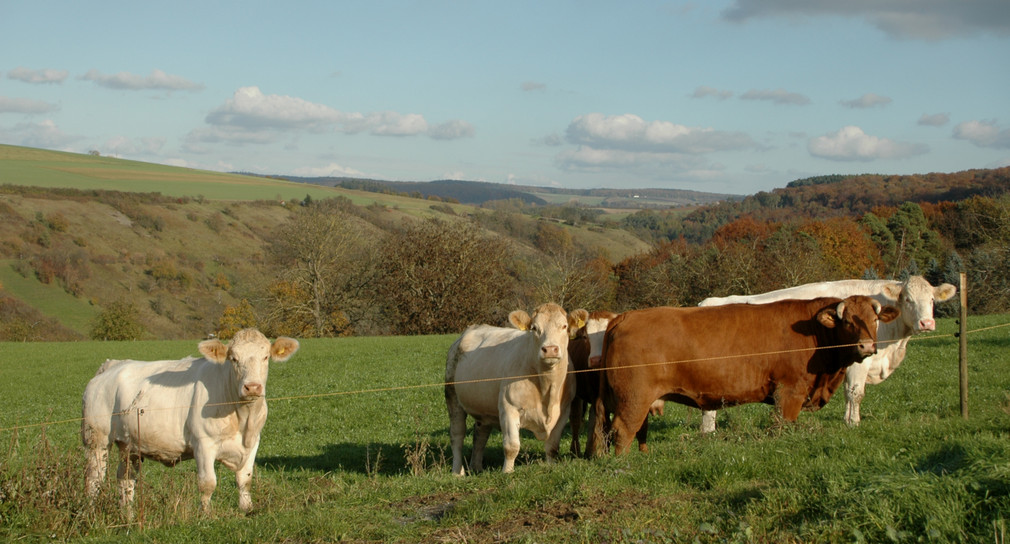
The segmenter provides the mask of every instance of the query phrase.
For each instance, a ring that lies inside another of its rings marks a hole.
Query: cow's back
[[[810,318],[825,304],[821,298],[817,301],[788,300],[764,305],[743,304],[713,307],[678,308],[662,307],[627,312],[613,322],[607,333],[604,365],[609,383],[621,382],[625,391],[641,389],[643,395],[651,395],[653,391],[663,391],[667,399],[708,409],[726,405],[754,402],[771,402],[772,382],[782,376],[805,372],[812,353],[794,351],[814,348],[818,344]],[[637,367],[633,373],[620,367]]]
[[[84,390],[82,433],[85,443],[102,437],[108,444],[133,442],[140,433],[148,440],[141,444],[144,451],[167,451],[170,458],[182,454],[186,451],[184,431],[186,416],[193,402],[194,390],[199,381],[200,363],[213,364],[203,359],[186,358],[182,360],[162,361],[107,360]],[[140,408],[144,412],[138,417]]]
[[[489,419],[498,417],[498,397],[505,378],[527,375],[530,371],[528,346],[524,339],[528,333],[514,329],[479,325],[468,328],[452,347],[447,361],[446,382],[454,387],[458,401],[470,415]]]
[[[842,299],[856,295],[872,296],[882,303],[893,302],[893,298],[884,295],[885,290],[892,290],[901,289],[901,282],[890,280],[850,280],[831,281],[811,283],[753,295],[734,295],[723,297],[708,297],[698,304],[703,307],[733,304],[764,304],[783,300],[794,299],[838,298]]]

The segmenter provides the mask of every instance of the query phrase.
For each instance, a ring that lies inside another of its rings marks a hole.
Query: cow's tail
[[[598,373],[599,379],[599,384],[597,395],[590,414],[589,431],[586,446],[586,457],[599,457],[609,452],[609,437],[611,424],[607,407],[610,394],[610,387],[607,379],[606,346],[604,348]]]

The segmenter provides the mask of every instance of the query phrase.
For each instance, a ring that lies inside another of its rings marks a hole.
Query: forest
[[[461,207],[434,198],[430,205],[437,217],[389,220],[391,210],[380,205],[360,206],[343,197],[293,202],[216,203],[146,194],[3,186],[0,196],[0,257],[22,276],[53,286],[98,308],[86,332],[72,331],[7,290],[0,290],[0,341],[194,337],[211,333],[226,337],[239,327],[257,326],[270,336],[320,337],[362,335],[455,333],[475,322],[501,324],[509,311],[552,300],[568,308],[624,310],[659,305],[691,306],[708,296],[757,293],[810,282],[849,278],[902,278],[918,273],[933,283],[956,282],[960,271],[968,273],[970,312],[983,314],[1010,311],[1010,168],[915,176],[828,176],[796,181],[781,189],[686,210],[642,210],[619,218],[592,207],[536,205],[514,198]],[[100,247],[98,232],[88,232],[82,217],[84,203],[121,216],[123,230],[147,244],[142,251]],[[624,257],[584,240],[583,232],[632,232],[649,249]],[[240,254],[228,255],[222,249],[237,243]],[[40,207],[26,217],[23,203]],[[948,315],[954,308],[940,305],[938,315]]]

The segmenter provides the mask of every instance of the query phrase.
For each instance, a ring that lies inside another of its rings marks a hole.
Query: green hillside
[[[110,158],[0,145],[0,293],[17,299],[37,311],[40,317],[51,318],[85,338],[96,315],[111,303],[125,302],[137,308],[148,337],[164,339],[201,337],[211,331],[224,310],[246,299],[256,299],[273,278],[267,272],[265,250],[270,236],[297,213],[303,200],[346,199],[376,232],[392,232],[406,221],[434,217],[455,222],[479,211],[471,206],[241,175],[219,173]],[[577,247],[593,248],[616,260],[647,250],[650,245],[621,229],[584,228],[552,222],[553,228],[566,230]],[[522,233],[536,233],[537,219],[513,213],[511,221],[523,224]],[[521,255],[537,255],[529,240],[513,240]]]

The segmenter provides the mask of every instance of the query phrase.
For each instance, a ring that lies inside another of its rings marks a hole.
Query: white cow
[[[87,452],[86,489],[89,496],[96,496],[105,477],[110,447],[116,443],[120,453],[118,476],[121,503],[131,519],[135,483],[142,458],[150,458],[171,467],[181,460],[193,458],[197,463],[198,484],[203,512],[209,512],[211,496],[217,485],[214,464],[219,461],[236,473],[240,510],[251,511],[250,483],[261,432],[267,417],[266,386],[269,360],[285,361],[299,349],[298,341],[281,336],[273,344],[256,329],[243,329],[226,345],[217,339],[202,341],[198,347],[203,358],[155,361],[107,360],[89,382],[83,396],[82,440]]]
[[[905,357],[907,344],[911,336],[920,332],[935,330],[935,321],[933,315],[935,302],[947,300],[956,294],[956,289],[953,285],[945,283],[935,287],[921,276],[912,276],[904,282],[888,280],[847,280],[813,283],[751,296],[714,297],[703,300],[698,306],[710,306],[737,303],[761,304],[786,299],[809,299],[826,296],[843,298],[854,295],[871,296],[883,304],[897,300],[902,317],[887,323],[881,322],[878,326],[878,352],[864,359],[862,363],[849,366],[845,376],[845,390],[846,402],[845,421],[854,427],[860,423],[860,404],[865,394],[865,384],[879,384],[895,371]],[[715,431],[715,411],[704,411],[702,421],[702,433]]]
[[[512,473],[520,445],[520,428],[529,429],[539,440],[545,440],[545,455],[550,462],[557,455],[561,436],[568,419],[571,402],[575,392],[574,380],[566,379],[571,367],[567,347],[570,327],[575,327],[588,316],[587,310],[577,309],[568,316],[558,304],[548,303],[537,308],[531,317],[520,309],[511,313],[508,319],[516,328],[505,328],[483,325],[469,327],[450,348],[447,356],[445,395],[450,422],[450,434],[453,456],[453,474],[464,476],[462,449],[468,415],[476,419],[470,468],[473,472],[482,470],[483,451],[492,428],[501,428],[505,458],[503,472]]]

